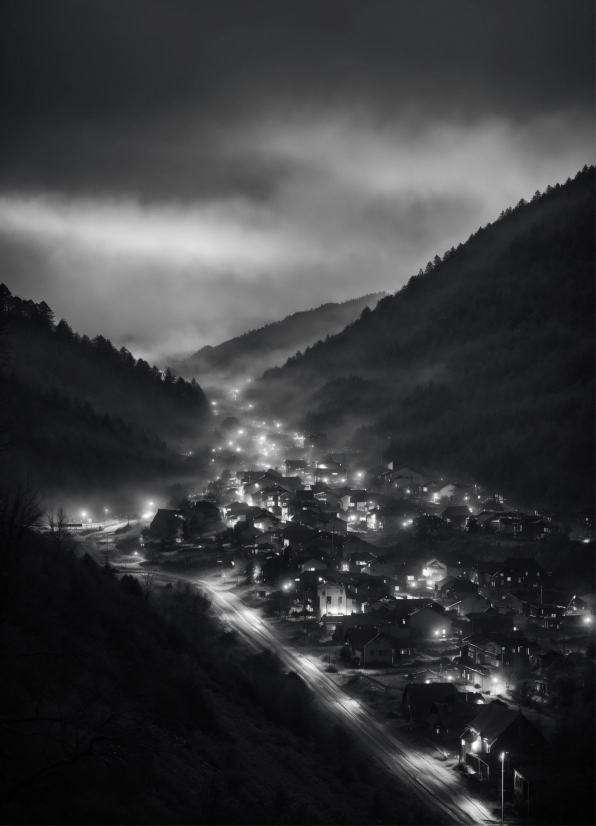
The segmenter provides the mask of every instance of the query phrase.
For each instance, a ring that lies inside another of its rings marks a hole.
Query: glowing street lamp
[[[502,766],[501,777],[501,826],[504,826],[504,774],[505,758],[508,753],[507,751],[501,753],[500,758]]]

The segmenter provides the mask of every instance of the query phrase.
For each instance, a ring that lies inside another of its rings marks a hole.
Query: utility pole
[[[501,755],[502,770],[501,773],[501,826],[504,826],[504,775],[505,757],[508,752],[503,752]]]

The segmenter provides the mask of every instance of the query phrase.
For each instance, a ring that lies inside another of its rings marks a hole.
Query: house
[[[376,556],[366,550],[361,551],[354,551],[349,553],[347,557],[348,570],[355,573],[366,571],[365,570],[367,566],[376,559]]]
[[[563,629],[566,607],[555,604],[547,603],[541,604],[530,604],[529,609],[530,615],[540,627],[550,630],[557,631]]]
[[[452,682],[423,682],[419,683],[406,683],[402,697],[402,710],[405,716],[412,722],[421,722],[426,719],[434,703],[447,702],[449,698],[457,695],[457,690]]]
[[[465,728],[460,739],[460,761],[477,772],[482,779],[490,779],[501,772],[501,755],[506,752],[510,759],[534,758],[539,756],[544,752],[545,741],[540,731],[534,726],[518,711],[512,710],[502,704],[493,702],[485,707]]]
[[[332,485],[345,484],[347,481],[347,472],[340,464],[332,460],[326,460],[317,463],[315,474],[315,481]]]
[[[366,471],[365,475],[368,486],[382,486],[387,484],[391,471],[390,467],[383,465],[378,465]]]
[[[419,511],[415,508],[407,505],[399,505],[398,503],[372,509],[367,515],[366,523],[369,530],[396,531],[411,528],[419,515]]]
[[[446,508],[441,514],[441,518],[452,527],[463,530],[472,514],[472,511],[470,507],[466,505],[460,506],[451,506]]]
[[[463,631],[464,636],[470,636],[476,634],[494,634],[499,633],[510,636],[514,633],[513,630],[514,625],[512,616],[500,614],[492,607],[481,612],[472,612],[466,615],[468,624]]]
[[[361,512],[365,515],[368,508],[370,495],[368,491],[364,490],[351,490],[347,493],[343,494],[340,499],[342,510],[346,511],[355,510]]]
[[[356,536],[350,536],[342,543],[341,555],[344,559],[348,557],[350,553],[357,551],[366,551],[373,555],[377,553],[377,548],[371,544]]]
[[[508,557],[491,576],[490,582],[492,589],[505,589],[510,590],[517,587],[528,588],[537,588],[547,584],[547,574],[543,567],[534,559],[530,557],[522,557],[516,558]]]
[[[428,561],[423,568],[422,573],[426,578],[428,587],[435,588],[435,583],[449,576],[463,578],[467,579],[474,583],[478,581],[477,563],[472,557],[462,554],[445,552],[441,552]]]
[[[253,527],[256,528],[262,532],[267,532],[275,530],[280,524],[280,519],[270,512],[266,510],[262,510],[258,513],[250,518]]]
[[[327,614],[338,615],[346,615],[358,610],[358,603],[356,595],[349,587],[347,583],[339,582],[331,582],[327,581],[320,584],[317,589],[318,603],[318,620]]]
[[[184,515],[187,535],[201,535],[210,529],[216,529],[220,520],[220,511],[218,507],[212,503],[207,501],[197,501]]]
[[[492,605],[486,597],[480,596],[477,592],[466,596],[448,607],[448,610],[455,611],[458,617],[464,617],[469,613],[478,613],[484,611]]]
[[[379,632],[375,628],[361,629],[353,629],[349,628],[346,632],[345,642],[348,647],[352,660],[363,668],[375,665],[390,665],[392,661],[392,646],[388,636]]]
[[[443,579],[435,582],[435,593],[438,599],[448,599],[446,598],[460,599],[466,596],[477,594],[478,590],[478,585],[463,577],[455,577],[449,575]]]
[[[392,577],[395,571],[395,567],[393,564],[383,557],[376,557],[364,566],[364,571],[372,576],[387,576]]]
[[[327,571],[332,564],[332,560],[328,557],[320,556],[322,557],[314,557],[310,556],[302,561],[298,560],[301,573],[308,571]]]
[[[158,509],[149,527],[151,535],[155,538],[168,543],[181,541],[184,528],[184,522],[182,512],[178,510]]]
[[[402,466],[392,470],[388,479],[390,487],[399,489],[408,495],[413,488],[419,489],[426,480],[426,477],[414,470],[406,466]]]
[[[452,635],[452,620],[447,617],[445,613],[441,613],[437,610],[439,606],[435,605],[432,607],[423,607],[411,614],[410,619],[410,626],[414,639],[426,639],[433,640],[450,638]]]
[[[295,471],[300,471],[306,469],[308,465],[307,459],[286,459],[284,463],[285,468],[287,473]]]

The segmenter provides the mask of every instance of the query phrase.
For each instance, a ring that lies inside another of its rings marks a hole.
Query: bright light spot
[[[143,512],[142,518],[147,520],[151,518],[152,514],[152,513],[148,511],[144,513]]]
[[[216,403],[217,402],[213,401],[212,400],[211,405],[215,406],[213,405],[216,405]]]
[[[244,434],[244,430],[239,430],[238,433],[238,435],[242,435]]]
[[[229,446],[233,446],[233,444],[231,441],[229,442],[228,443]]]

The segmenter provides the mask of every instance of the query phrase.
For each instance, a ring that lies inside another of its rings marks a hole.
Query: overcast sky
[[[12,1],[4,0],[0,12],[1,101],[4,123],[0,136],[0,277],[18,296],[46,301],[79,332],[104,335],[151,360],[193,350],[296,311],[382,289],[394,292],[425,263],[497,216],[500,211],[593,163],[594,13],[592,0],[359,0],[238,0]]]

